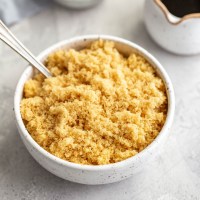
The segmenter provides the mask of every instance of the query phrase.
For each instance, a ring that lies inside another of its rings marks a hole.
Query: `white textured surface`
[[[1,71],[0,76],[0,199],[4,200],[17,199],[15,200],[30,199],[46,199],[51,200],[55,199],[92,200],[123,200],[129,199],[144,200],[187,200],[200,199],[200,116],[200,55],[189,57],[176,56],[165,51],[159,47],[151,40],[146,31],[143,22],[142,10],[143,6],[143,0],[118,0],[114,1],[106,0],[96,8],[83,11],[72,11],[59,7],[54,8],[47,10],[41,14],[12,27],[12,31],[24,42],[26,46],[36,54],[50,45],[58,41],[77,35],[84,34],[99,33],[115,35],[128,39],[139,44],[151,52],[164,66],[171,78],[174,85],[176,96],[176,113],[173,127],[168,141],[164,147],[164,150],[156,161],[147,166],[144,172],[122,182],[103,186],[87,186],[68,182],[56,177],[45,170],[37,164],[29,154],[23,145],[16,128],[12,109],[13,107],[13,97],[15,86],[20,75],[24,69],[26,63],[4,44],[0,43],[0,67]]]

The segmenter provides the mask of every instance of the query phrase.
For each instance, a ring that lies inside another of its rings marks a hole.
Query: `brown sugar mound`
[[[137,54],[131,54],[128,58],[119,53],[113,42],[100,40],[92,43],[90,47],[79,51],[72,49],[68,51],[62,50],[56,52],[48,56],[45,64],[54,76],[46,79],[40,74],[35,75],[32,79],[26,82],[24,88],[24,96],[21,102],[21,116],[28,131],[33,138],[39,145],[52,154],[60,158],[71,162],[92,165],[110,164],[121,161],[135,155],[141,151],[153,141],[162,129],[166,118],[167,108],[167,101],[166,90],[163,82],[149,63],[144,58]]]

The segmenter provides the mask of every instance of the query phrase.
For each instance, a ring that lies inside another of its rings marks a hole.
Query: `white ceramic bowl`
[[[118,50],[125,55],[135,52],[145,57],[152,65],[163,80],[166,88],[168,99],[168,112],[166,121],[161,131],[155,140],[150,145],[137,155],[120,162],[112,164],[95,166],[76,164],[61,159],[49,153],[37,144],[30,135],[26,129],[20,114],[20,102],[22,98],[24,83],[33,76],[33,68],[30,66],[25,70],[20,79],[17,86],[14,99],[14,108],[18,129],[21,137],[27,149],[39,164],[52,173],[64,179],[78,183],[95,185],[96,184],[105,184],[120,181],[133,175],[144,167],[157,153],[161,148],[165,140],[172,123],[175,107],[174,91],[170,80],[167,74],[159,62],[148,52],[139,46],[129,41],[117,37],[102,35],[89,35],[85,36],[82,36],[67,40],[61,42],[52,46],[41,53],[37,58],[42,61],[47,57],[49,53],[53,52],[59,49],[70,49],[68,48],[82,49],[93,41],[101,38],[105,40],[110,40],[114,41]]]
[[[100,3],[102,1],[100,0],[55,0],[55,1],[63,6],[74,9],[83,9],[91,7],[96,5]]]

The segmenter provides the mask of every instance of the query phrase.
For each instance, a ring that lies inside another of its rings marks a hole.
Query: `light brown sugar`
[[[33,138],[39,145],[52,154],[60,158],[71,162],[92,165],[110,164],[121,161],[135,155],[141,151],[153,141],[159,133],[163,126],[166,118],[167,108],[167,101],[166,90],[162,79],[158,76],[153,68],[144,58],[137,54],[131,54],[128,58],[119,53],[113,42],[100,40],[92,43],[90,47],[79,51],[72,49],[68,51],[60,50],[50,55],[46,60],[45,64],[54,76],[46,79],[39,73],[25,83],[24,90],[24,96],[21,102],[21,112],[22,118],[28,131]]]

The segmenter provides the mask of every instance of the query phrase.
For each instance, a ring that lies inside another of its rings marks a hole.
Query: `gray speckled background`
[[[36,54],[50,45],[58,41],[77,35],[84,34],[99,33],[115,35],[131,40],[139,44],[151,52],[156,56],[163,65],[170,76],[174,85],[176,96],[176,112],[173,127],[168,140],[158,158],[147,166],[144,171],[129,179],[118,183],[102,186],[89,186],[72,183],[61,179],[49,173],[36,163],[26,150],[18,134],[14,119],[13,110],[13,96],[17,80],[27,64],[20,57],[2,43],[0,43],[0,155],[0,200],[46,199],[51,200],[57,199],[90,200],[127,200],[131,199],[142,200],[187,200],[200,199],[200,87],[200,55],[186,57],[176,56],[165,51],[156,45],[149,37],[144,26],[142,14],[143,0],[118,0],[114,1],[106,0],[103,3],[92,9],[81,11],[72,11],[59,7],[54,7],[36,16],[26,20],[10,28],[24,44]]]
[[[54,1],[52,0],[0,0],[0,19],[3,20],[4,23],[8,25],[11,25],[24,19],[25,18],[32,16],[37,13],[38,13],[46,8],[47,8],[52,5]]]

